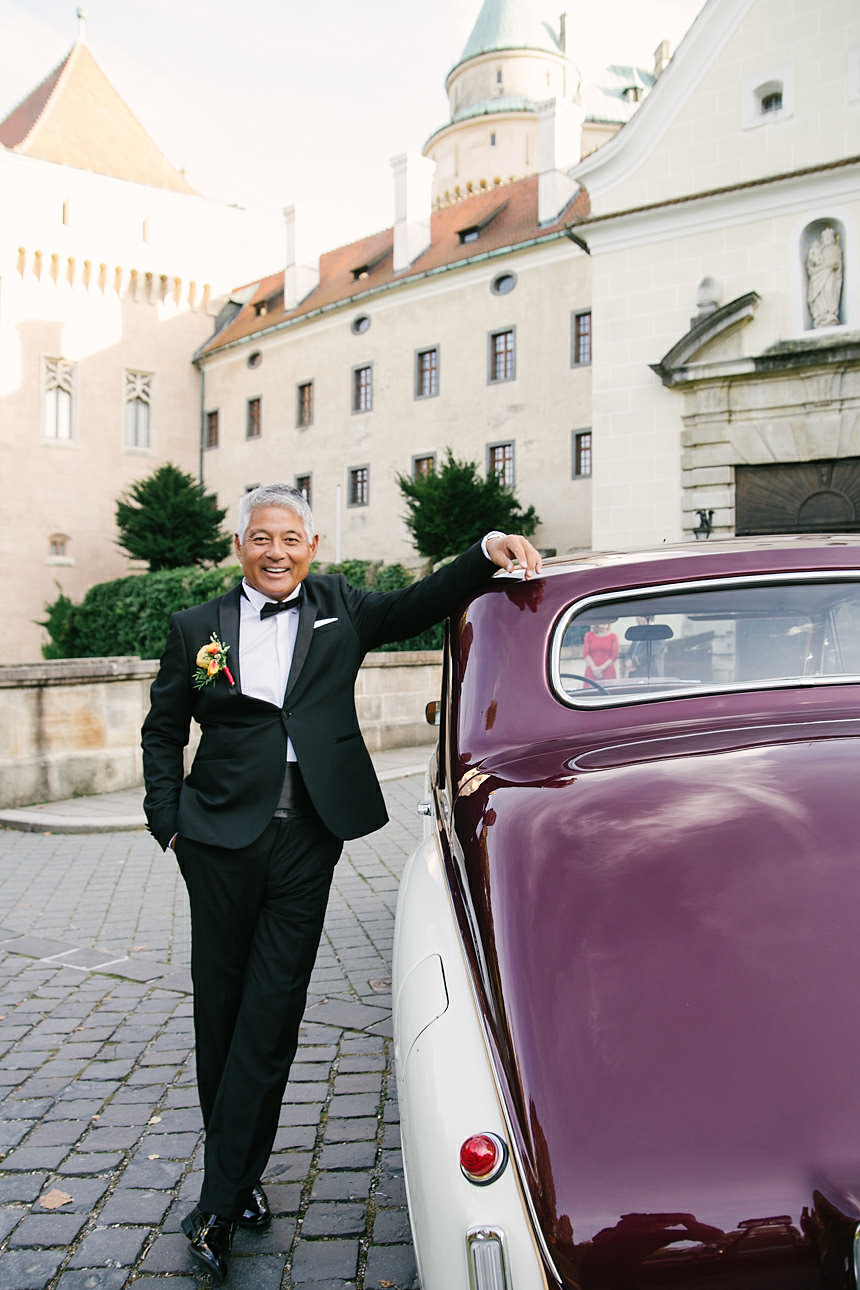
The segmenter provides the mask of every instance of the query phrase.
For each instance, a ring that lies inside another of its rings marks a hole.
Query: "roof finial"
[[[80,5],[75,12],[79,22],[78,41],[85,42],[85,31],[87,15],[85,9]]]

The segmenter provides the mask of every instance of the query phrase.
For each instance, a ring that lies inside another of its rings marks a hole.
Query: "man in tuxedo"
[[[521,565],[527,578],[541,571],[539,554],[523,536],[493,533],[420,583],[388,593],[370,593],[352,588],[342,576],[308,575],[318,545],[312,515],[301,492],[278,483],[244,495],[234,545],[245,577],[226,595],[174,615],[142,733],[148,827],[163,847],[174,849],[190,897],[197,1076],[206,1136],[203,1181],[199,1204],[181,1223],[194,1257],[220,1281],[226,1276],[234,1227],[265,1228],[271,1216],[260,1180],[271,1150],[322,928],[331,879],[344,842],[381,827],[387,820],[382,794],[360,732],[354,704],[354,679],[368,650],[416,634],[448,615],[497,571]],[[189,776],[184,777],[183,756],[193,717],[203,731]]]

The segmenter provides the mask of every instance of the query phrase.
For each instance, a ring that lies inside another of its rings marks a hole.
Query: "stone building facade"
[[[0,123],[0,186],[7,199],[0,204],[0,447],[3,523],[0,527],[0,575],[4,605],[4,663],[38,660],[45,634],[39,623],[60,590],[76,601],[93,584],[124,574],[133,567],[116,544],[115,501],[130,484],[167,460],[197,475],[199,468],[200,388],[190,357],[212,331],[212,297],[237,279],[242,270],[242,212],[205,201],[165,159],[101,71],[82,38],[58,68]]]
[[[593,320],[594,546],[611,547],[720,534],[860,529],[860,19],[852,0],[709,0],[639,112],[620,134],[571,172],[589,194],[591,212],[574,230],[591,252]]]

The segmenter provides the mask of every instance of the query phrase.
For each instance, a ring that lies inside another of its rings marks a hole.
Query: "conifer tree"
[[[127,494],[116,501],[116,520],[120,535],[119,544],[133,558],[146,561],[151,571],[189,566],[207,561],[218,563],[228,555],[231,547],[231,538],[220,529],[227,510],[218,507],[215,495],[206,493],[202,484],[169,462],[130,487]]]
[[[455,460],[450,446],[440,470],[413,478],[402,474],[397,476],[397,483],[406,501],[407,509],[406,523],[417,551],[434,562],[458,553],[493,529],[531,536],[540,522],[533,505],[522,511],[514,491],[503,484],[495,473],[481,478],[476,462]]]

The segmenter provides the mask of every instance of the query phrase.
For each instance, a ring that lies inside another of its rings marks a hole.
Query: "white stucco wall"
[[[570,311],[589,307],[588,258],[566,238],[415,281],[219,353],[205,362],[206,409],[219,411],[220,446],[204,454],[205,479],[235,520],[238,496],[252,484],[312,474],[312,504],[321,538],[320,559],[338,558],[338,489],[340,485],[340,557],[416,561],[402,517],[405,508],[394,476],[411,471],[413,457],[435,453],[440,462],[448,445],[458,458],[475,459],[484,472],[487,444],[515,441],[515,487],[522,506],[533,504],[542,518],[537,543],[563,551],[588,545],[590,532],[590,480],[572,479],[571,432],[590,426],[590,367],[570,367]],[[488,384],[489,333],[509,326],[516,329],[516,379]],[[414,398],[415,351],[439,346],[439,395],[423,399]],[[351,413],[352,368],[369,363],[373,368],[373,411]],[[370,465],[370,504],[364,508],[346,505],[349,468]],[[296,427],[297,385],[314,380],[314,425],[304,430]],[[245,438],[247,399],[261,397],[263,434],[256,441]],[[508,295],[494,295],[490,285],[501,272],[515,272],[518,284]],[[361,313],[371,318],[370,329],[353,335],[350,323]],[[249,370],[246,359],[256,349],[263,355],[259,366]]]

